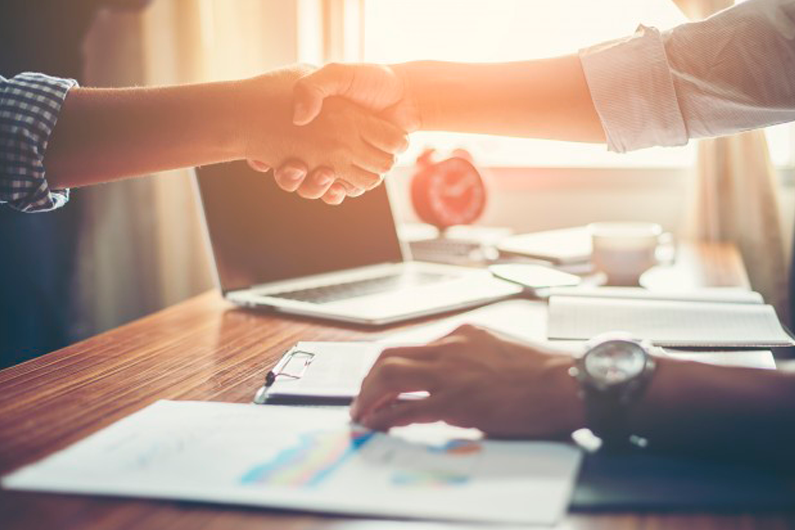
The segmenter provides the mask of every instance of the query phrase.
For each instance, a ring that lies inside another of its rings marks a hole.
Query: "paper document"
[[[601,333],[613,331],[624,331],[640,338],[646,338],[661,346],[682,347],[783,347],[795,344],[790,336],[784,331],[772,306],[760,304],[741,304],[618,299],[554,296],[549,300],[548,338],[553,339],[589,339]]]
[[[160,401],[53,455],[1,479],[3,487],[11,489],[186,500],[374,516],[553,525],[566,510],[581,457],[576,446],[561,443],[481,440],[477,431],[455,428],[440,424],[394,429],[390,435],[350,426],[347,409],[268,406],[203,402]]]
[[[745,350],[723,351],[683,351],[679,350],[665,349],[665,353],[670,357],[675,359],[699,362],[721,366],[729,366],[775,370],[777,367],[775,359],[770,350]]]
[[[346,404],[358,394],[363,379],[377,359],[384,346],[378,343],[366,342],[299,342],[285,354],[284,358],[274,369],[275,378],[273,384],[263,389],[254,400],[258,403],[297,404],[304,402],[321,403],[325,401]]]

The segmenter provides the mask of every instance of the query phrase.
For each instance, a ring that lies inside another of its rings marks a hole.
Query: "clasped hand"
[[[321,199],[329,204],[339,204],[347,197],[355,197],[379,185],[384,176],[393,166],[397,156],[408,147],[407,133],[418,128],[417,113],[404,89],[404,81],[389,67],[374,65],[353,65],[331,64],[314,71],[307,67],[292,67],[269,73],[254,80],[254,90],[247,91],[255,98],[264,94],[275,103],[270,108],[281,109],[274,115],[255,116],[248,121],[246,156],[252,168],[263,172],[273,168],[276,182],[283,190],[297,193],[304,198]],[[280,131],[275,135],[262,135],[263,130]],[[271,121],[278,121],[279,127],[269,126]]]

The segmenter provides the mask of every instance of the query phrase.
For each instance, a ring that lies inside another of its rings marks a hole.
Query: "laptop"
[[[270,308],[283,312],[369,325],[381,325],[479,305],[509,297],[522,291],[519,286],[494,278],[488,271],[457,266],[411,261],[399,239],[386,185],[358,197],[348,199],[340,206],[330,206],[318,200],[307,200],[279,189],[271,175],[253,171],[243,160],[197,168],[196,179],[219,286],[225,298],[241,306]]]

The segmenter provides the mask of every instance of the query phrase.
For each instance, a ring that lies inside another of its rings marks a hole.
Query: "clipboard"
[[[358,394],[361,382],[384,348],[383,344],[368,342],[299,342],[287,351],[275,366],[267,373],[263,384],[256,393],[253,400],[253,404],[310,405],[349,405]]]

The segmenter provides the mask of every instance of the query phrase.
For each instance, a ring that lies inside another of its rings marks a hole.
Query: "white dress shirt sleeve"
[[[580,58],[592,98],[606,135],[609,151],[623,152],[653,146],[681,146],[691,138],[719,136],[795,120],[795,0],[749,0],[700,22],[684,24],[666,32],[641,26],[633,36],[580,50]]]

